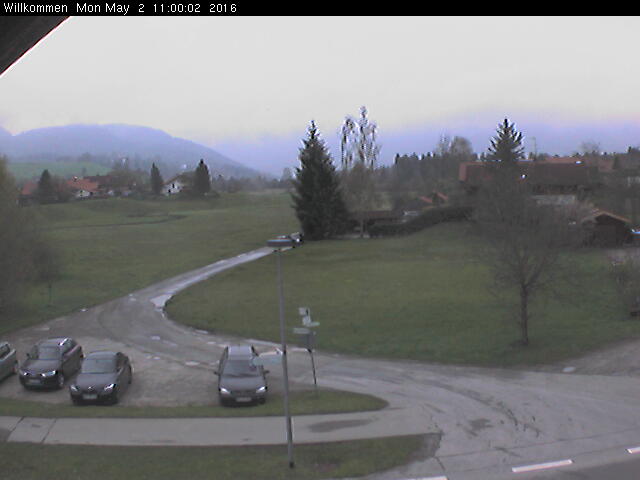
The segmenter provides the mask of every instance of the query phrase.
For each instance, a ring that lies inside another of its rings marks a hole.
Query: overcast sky
[[[216,147],[216,142],[256,139],[265,135],[281,135],[303,130],[312,117],[325,132],[334,132],[346,114],[357,114],[360,105],[366,105],[381,129],[397,130],[423,123],[484,120],[483,112],[523,113],[550,122],[621,120],[640,122],[640,18],[438,18],[366,17],[362,18],[274,17],[76,17],[69,19],[0,77],[0,125],[15,134],[33,128],[74,123],[124,123],[153,127]]]

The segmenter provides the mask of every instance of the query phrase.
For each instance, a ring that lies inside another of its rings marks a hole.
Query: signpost
[[[300,335],[304,345],[310,355],[312,366],[315,390],[317,395],[317,381],[314,357],[313,354],[313,350],[315,346],[316,332],[310,329],[313,327],[317,327],[321,323],[312,321],[309,307],[299,307],[298,311],[302,318],[303,327],[295,327],[293,330],[294,333]]]

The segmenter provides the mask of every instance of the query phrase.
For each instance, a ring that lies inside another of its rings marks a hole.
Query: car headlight
[[[220,386],[219,390],[221,394],[225,394],[228,395],[232,393],[227,389],[222,387],[221,387]]]
[[[79,389],[77,385],[70,385],[70,391],[74,392],[75,393],[79,392]]]
[[[256,391],[256,393],[262,393],[266,392],[267,388],[266,386],[261,386],[263,387],[259,387]]]
[[[107,393],[111,392],[115,387],[115,384],[112,383],[104,387],[103,391]]]
[[[24,370],[20,369],[19,371],[20,375],[24,376],[28,375],[28,372]]]
[[[50,371],[41,373],[41,376],[46,377],[50,377],[56,375],[57,372],[54,370],[55,371]]]

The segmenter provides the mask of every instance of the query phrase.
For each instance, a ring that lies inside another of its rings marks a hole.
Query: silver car
[[[0,380],[4,379],[12,374],[17,373],[18,363],[17,361],[16,350],[12,348],[10,344],[6,342],[0,342]]]

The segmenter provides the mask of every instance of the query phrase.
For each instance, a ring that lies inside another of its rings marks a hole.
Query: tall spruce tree
[[[203,196],[211,190],[211,182],[210,177],[209,170],[207,166],[202,159],[201,159],[195,171],[194,184],[193,186],[194,194],[198,196]]]
[[[494,160],[500,162],[513,164],[524,157],[523,138],[522,133],[517,131],[514,123],[509,123],[509,119],[505,118],[503,123],[499,124],[497,130],[497,135],[491,139],[491,145],[489,148],[490,157]]]
[[[348,214],[340,189],[340,180],[330,155],[326,148],[324,141],[320,139],[315,123],[312,120],[299,154],[300,167],[296,168],[296,177],[293,181],[294,189],[292,197],[296,214],[306,238],[313,240],[318,240],[330,238],[345,231]]]
[[[42,203],[52,203],[56,201],[56,194],[52,178],[48,170],[46,168],[42,173],[38,183],[36,194],[39,202]]]
[[[153,163],[151,169],[150,176],[151,188],[153,195],[160,195],[161,193],[164,182],[160,172],[155,163]]]

